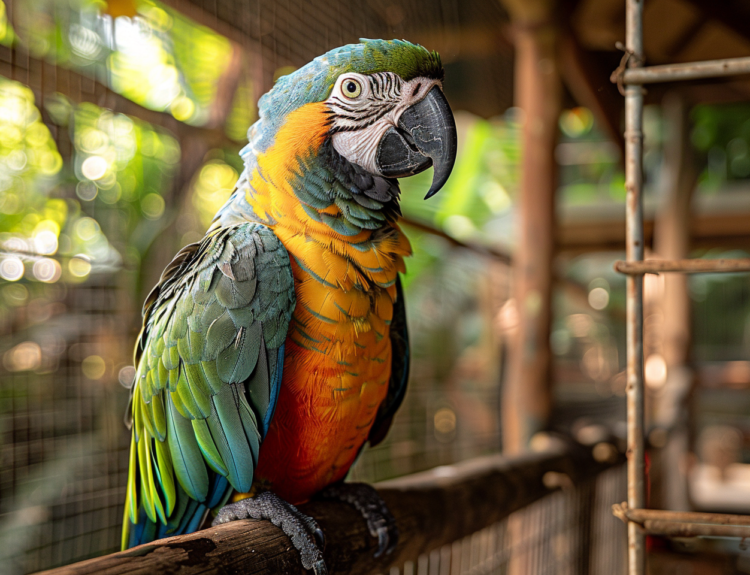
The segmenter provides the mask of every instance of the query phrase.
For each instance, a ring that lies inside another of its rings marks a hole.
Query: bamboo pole
[[[642,508],[645,504],[644,387],[643,362],[643,275],[629,275],[626,280],[627,406],[628,505],[632,508]],[[643,152],[643,90],[640,85],[628,85],[625,89],[625,144],[626,206],[626,255],[628,263],[642,261],[644,256],[643,233],[643,200],[642,196],[643,180],[642,168]],[[630,57],[627,64],[631,68],[640,68],[643,61],[643,0],[626,0],[626,49]],[[630,522],[628,526],[628,563],[629,575],[644,575],[646,566],[645,551],[645,536],[637,524]]]
[[[627,70],[623,75],[623,84],[642,84],[680,81],[738,75],[750,73],[750,57],[743,57],[708,61],[663,65]]]
[[[631,275],[641,275],[647,273],[661,273],[668,272],[691,273],[733,273],[750,271],[750,258],[742,258],[738,259],[698,259],[664,260],[626,261],[616,261],[613,268],[620,273]]]

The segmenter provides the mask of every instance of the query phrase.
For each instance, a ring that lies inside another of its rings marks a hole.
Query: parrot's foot
[[[318,494],[318,498],[328,500],[335,500],[347,503],[359,511],[366,521],[370,534],[378,539],[378,548],[374,556],[378,559],[383,553],[390,554],[398,544],[399,533],[395,520],[385,503],[373,487],[364,483],[345,483],[341,482],[327,487]]]
[[[322,550],[325,545],[325,537],[322,531],[314,519],[301,513],[295,506],[290,504],[271,492],[263,492],[256,496],[238,501],[224,506],[213,521],[214,526],[232,521],[244,519],[269,520],[275,525],[281,528],[290,539],[294,547],[299,551],[303,567],[308,570],[313,570],[315,575],[327,575],[327,569],[323,559]]]

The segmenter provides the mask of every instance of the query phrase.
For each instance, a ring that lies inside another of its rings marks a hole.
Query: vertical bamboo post
[[[627,362],[627,418],[628,504],[631,509],[642,509],[645,504],[644,400],[643,353],[643,275],[628,275],[626,281],[627,310],[626,315]],[[643,261],[644,250],[643,241],[642,161],[643,145],[642,123],[643,119],[643,88],[639,85],[629,85],[625,88],[626,222],[626,261]],[[627,65],[631,68],[643,66],[643,41],[642,28],[643,0],[626,0],[626,48],[632,55]],[[628,522],[628,537],[629,575],[645,575],[645,535],[635,522]]]
[[[511,342],[507,376],[502,401],[503,446],[506,453],[516,453],[525,449],[531,436],[547,426],[551,407],[551,388],[549,332],[551,315],[552,265],[554,252],[555,194],[557,183],[557,167],[554,157],[561,100],[561,81],[556,57],[558,34],[552,20],[554,2],[542,0],[502,0],[512,17],[514,27],[516,103],[523,111],[522,151],[523,155],[518,213],[518,242],[513,265],[513,291],[518,313],[518,328],[515,339]]]

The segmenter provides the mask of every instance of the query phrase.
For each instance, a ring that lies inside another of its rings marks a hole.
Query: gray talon
[[[374,488],[367,484],[361,483],[339,483],[328,487],[318,494],[319,499],[335,500],[344,502],[352,506],[360,512],[366,521],[370,534],[378,540],[378,547],[374,555],[376,559],[385,553],[389,554],[397,547],[399,535],[395,520],[382,499]]]
[[[323,560],[321,559],[314,564],[313,569],[315,575],[327,575],[327,569],[325,564]]]
[[[314,531],[314,536],[319,547],[320,548],[324,550],[326,545],[326,540],[325,535],[322,530],[319,528]]]
[[[296,507],[283,500],[271,492],[264,492],[254,497],[245,499],[224,506],[217,515],[212,524],[217,525],[240,519],[268,520],[275,525],[281,528],[290,539],[294,547],[299,551],[302,564],[305,569],[313,571],[315,575],[326,575],[327,571],[322,554],[322,547],[325,540],[322,531],[314,519],[299,512]]]
[[[384,526],[377,529],[378,544],[378,548],[374,556],[376,558],[380,557],[386,550],[388,548],[389,536],[387,528]]]

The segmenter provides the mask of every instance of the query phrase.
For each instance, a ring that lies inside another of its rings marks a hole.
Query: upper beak
[[[433,165],[434,169],[433,181],[425,199],[434,195],[443,187],[451,173],[455,161],[457,148],[457,136],[455,122],[449,105],[439,86],[434,86],[424,98],[404,111],[401,116],[396,127],[389,128],[379,142],[377,153],[377,166],[383,176],[390,177],[403,177],[418,173]]]

